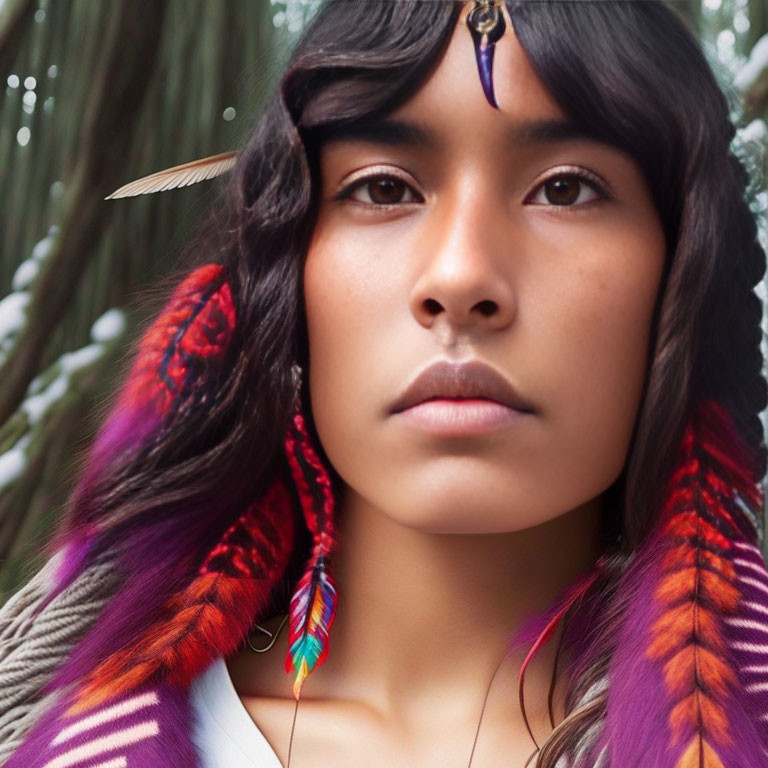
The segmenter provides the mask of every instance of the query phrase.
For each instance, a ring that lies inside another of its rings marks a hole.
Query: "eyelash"
[[[351,199],[351,195],[359,188],[373,181],[383,179],[389,179],[401,182],[407,186],[413,193],[418,194],[405,179],[395,174],[379,172],[360,177],[342,187],[334,197],[334,201],[348,201],[353,204],[369,209],[390,210],[413,202],[383,204],[369,203]],[[612,196],[596,176],[581,170],[573,170],[565,171],[561,169],[542,180],[533,191],[534,197],[536,192],[548,182],[557,179],[567,178],[576,180],[588,186],[604,200],[611,200]],[[585,203],[578,204],[562,205],[549,204],[543,207],[569,209],[578,208],[586,204]]]

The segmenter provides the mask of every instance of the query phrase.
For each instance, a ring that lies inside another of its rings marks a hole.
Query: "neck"
[[[313,698],[327,695],[362,701],[386,715],[413,722],[422,714],[452,701],[457,711],[477,712],[487,686],[511,638],[526,618],[549,607],[559,590],[592,568],[597,558],[600,498],[540,525],[518,532],[468,535],[423,532],[403,525],[367,504],[362,497],[348,491],[339,520],[339,546],[331,566],[336,579],[339,600],[326,662],[314,671],[305,686]],[[526,673],[526,708],[543,715],[547,710],[547,697],[556,644],[553,640],[539,652]],[[527,649],[509,654],[494,683],[512,693],[513,711],[520,717],[516,696],[517,672]]]

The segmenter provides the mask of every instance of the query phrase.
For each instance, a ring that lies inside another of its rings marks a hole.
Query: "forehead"
[[[411,98],[383,119],[335,128],[323,143],[327,145],[359,141],[424,150],[448,151],[460,145],[519,147],[522,151],[538,145],[597,139],[569,120],[533,70],[508,18],[505,34],[495,45],[493,65],[494,90],[499,109],[493,109],[483,94],[476,63],[474,45],[465,20],[472,3],[466,3],[442,56],[424,83]]]
[[[444,114],[450,111],[457,120],[470,111],[474,116],[482,105],[484,114],[498,116],[505,115],[513,120],[522,109],[526,114],[546,117],[564,117],[561,109],[549,93],[531,66],[505,9],[506,28],[504,34],[495,44],[493,58],[493,84],[499,110],[494,109],[486,100],[481,88],[472,36],[465,22],[472,3],[466,3],[441,58],[426,82],[412,98],[397,111],[404,114],[413,109],[423,109]]]

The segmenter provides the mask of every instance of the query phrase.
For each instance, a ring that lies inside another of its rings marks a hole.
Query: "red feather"
[[[726,488],[723,476],[742,483],[737,489],[747,495],[754,494],[754,483],[744,469],[750,465],[741,454],[739,440],[722,409],[713,404],[703,410],[696,429],[691,425],[684,438],[679,465],[671,481],[672,490],[662,511],[661,536],[669,547],[662,560],[660,581],[652,595],[664,608],[650,628],[650,641],[645,652],[647,657],[662,664],[664,682],[670,699],[668,718],[672,747],[685,746],[675,768],[702,766],[717,768],[723,765],[720,750],[733,744],[728,711],[732,691],[739,685],[738,675],[728,654],[723,617],[737,613],[741,595],[731,558],[732,542],[739,530],[735,520],[711,489]],[[716,437],[704,430],[704,424],[719,433]],[[718,442],[732,447],[725,451]]]
[[[260,501],[247,509],[209,553],[194,580],[166,603],[162,618],[127,647],[117,652],[96,667],[80,689],[67,714],[77,714],[158,676],[180,686],[186,685],[217,656],[225,656],[235,650],[252,625],[254,618],[266,605],[275,582],[282,574],[289,561],[294,539],[294,521],[289,493],[282,480],[278,479]]]
[[[184,396],[195,381],[203,376],[207,365],[220,360],[226,350],[235,325],[235,311],[229,284],[223,281],[223,267],[219,264],[208,264],[195,270],[179,284],[165,307],[141,339],[137,360],[128,378],[123,396],[129,404],[153,400],[161,415],[166,415],[177,401]]]
[[[77,496],[86,495],[106,465],[115,460],[124,461],[126,453],[147,444],[173,416],[178,407],[202,379],[211,378],[212,369],[221,362],[229,346],[237,320],[231,291],[224,277],[224,268],[219,264],[208,264],[194,270],[176,288],[166,305],[140,340],[135,361],[122,387],[116,403],[94,441],[85,478],[78,485]]]
[[[767,764],[759,739],[759,723],[740,677],[740,661],[733,651],[730,636],[743,611],[744,580],[737,574],[738,547],[755,535],[762,502],[754,459],[725,406],[709,399],[695,403],[681,441],[654,528],[638,548],[619,585],[628,606],[611,659],[604,725],[593,749],[593,755],[608,753],[611,765],[631,766],[652,765],[662,768],[732,768]]]

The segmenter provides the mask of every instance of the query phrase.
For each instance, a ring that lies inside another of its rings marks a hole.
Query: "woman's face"
[[[499,111],[488,105],[480,87],[465,6],[445,55],[423,88],[386,120],[413,126],[409,132],[380,126],[369,134],[330,142],[321,150],[322,199],[305,266],[304,285],[310,355],[309,382],[312,412],[324,450],[346,485],[344,493],[405,525],[429,532],[477,533],[510,532],[543,523],[597,497],[618,477],[625,462],[646,374],[651,323],[665,256],[664,234],[640,168],[624,153],[592,140],[536,131],[533,123],[565,122],[565,116],[533,72],[510,26],[495,48],[494,81]],[[449,399],[461,377],[436,388],[444,398],[394,414],[391,408],[418,374],[438,360],[454,364],[480,360],[495,369],[535,410],[523,414],[486,399]]]

